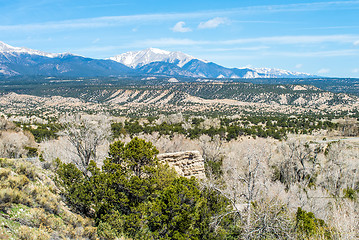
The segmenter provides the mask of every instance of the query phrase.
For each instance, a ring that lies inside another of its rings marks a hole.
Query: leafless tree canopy
[[[260,140],[254,141],[232,142],[228,144],[223,144],[220,148],[213,142],[207,143],[203,152],[211,157],[219,153],[223,153],[224,160],[223,165],[223,178],[221,182],[216,179],[209,179],[203,184],[216,190],[230,200],[232,207],[226,213],[216,216],[212,224],[215,228],[226,216],[231,215],[233,220],[237,222],[244,239],[297,239],[295,224],[295,213],[298,207],[314,213],[316,217],[322,219],[331,227],[327,229],[334,239],[355,239],[358,235],[359,222],[358,199],[349,200],[347,191],[358,188],[359,152],[357,148],[342,142],[320,143],[312,143],[296,139],[292,139],[278,143]],[[316,239],[324,239],[322,232],[312,236]]]
[[[13,123],[8,121],[3,118],[0,118],[0,157],[17,158],[24,157],[27,151],[25,147],[34,147],[36,146],[33,135],[30,133],[22,130],[16,127]]]
[[[108,117],[103,115],[94,117],[78,115],[72,116],[67,116],[60,121],[64,125],[64,130],[60,132],[60,135],[66,136],[68,141],[70,142],[74,149],[74,153],[76,154],[77,158],[71,160],[77,165],[77,167],[84,172],[87,172],[86,168],[91,160],[97,161],[97,154],[99,146],[109,139],[111,133],[110,124]]]

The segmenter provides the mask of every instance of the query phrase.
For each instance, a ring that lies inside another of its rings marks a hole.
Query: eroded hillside
[[[161,113],[168,113],[181,112],[185,113],[200,112],[205,114],[218,113],[234,114],[239,112],[254,113],[268,113],[299,114],[312,112],[318,114],[326,114],[330,113],[339,114],[344,112],[356,114],[359,104],[359,97],[340,93],[327,92],[310,85],[271,85],[244,83],[221,83],[169,83],[157,85],[146,85],[140,84],[119,86],[110,84],[88,84],[82,83],[74,86],[60,85],[42,85],[37,88],[28,88],[24,87],[14,88],[12,93],[4,91],[0,97],[0,111],[9,114],[25,112],[30,109],[39,114],[56,114],[69,111],[93,113],[107,111],[115,115],[136,115],[143,116]]]

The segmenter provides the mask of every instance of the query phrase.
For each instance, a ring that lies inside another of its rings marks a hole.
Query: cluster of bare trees
[[[239,225],[242,230],[244,239],[282,238],[282,239],[291,237],[290,236],[292,226],[286,205],[279,200],[277,195],[273,192],[270,173],[269,165],[272,159],[272,154],[270,146],[265,146],[257,147],[254,142],[246,142],[234,144],[232,152],[228,157],[228,162],[224,163],[224,184],[217,189],[228,198],[232,204],[232,209],[230,214],[235,214]]]
[[[332,237],[340,239],[354,239],[359,237],[359,203],[358,199],[359,181],[357,172],[359,171],[359,148],[343,142],[320,143],[310,143],[299,140],[290,140],[280,143],[276,143],[260,139],[241,142],[233,142],[218,148],[215,143],[206,144],[207,148],[211,145],[211,150],[205,148],[203,152],[211,157],[218,157],[223,158],[223,177],[221,181],[217,179],[210,179],[205,184],[221,193],[230,200],[232,207],[227,213],[218,216],[213,222],[214,226],[227,215],[234,215],[233,220],[237,221],[245,239],[295,239],[299,236],[295,231],[295,214],[298,207],[314,213],[316,217],[323,219],[327,225]],[[318,234],[317,238],[322,238],[323,234]]]
[[[28,147],[32,147],[36,146],[34,139],[31,133],[24,131],[17,127],[12,123],[1,117],[0,120],[0,157],[13,158],[17,158],[24,157],[28,151],[26,148]]]
[[[280,151],[282,156],[282,160],[278,164],[274,166],[276,169],[275,177],[282,182],[288,190],[292,184],[299,184],[304,187],[307,186],[314,181],[316,171],[319,164],[318,159],[318,155],[321,150],[320,146],[313,149],[314,148],[304,141],[293,140],[289,140],[280,146]]]

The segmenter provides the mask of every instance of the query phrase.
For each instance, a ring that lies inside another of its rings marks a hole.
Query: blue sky
[[[150,47],[154,47],[172,51],[179,51],[229,67],[270,67],[334,77],[359,77],[359,1],[325,1],[235,0],[210,1],[198,0],[166,1],[132,0],[103,1],[85,0],[39,0],[35,1],[23,0],[0,0],[0,40],[14,46],[22,46],[47,52],[69,52],[95,58],[107,58],[128,51],[139,50]]]

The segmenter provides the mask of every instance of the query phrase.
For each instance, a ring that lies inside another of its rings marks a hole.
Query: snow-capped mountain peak
[[[15,47],[13,47],[5,43],[0,41],[0,52],[6,52],[11,51],[15,49]]]
[[[171,53],[168,51],[156,48],[148,48],[144,51],[151,52],[152,52],[156,54],[163,54],[167,55]]]
[[[23,54],[38,55],[51,58],[57,57],[60,54],[54,53],[48,53],[36,50],[26,48],[22,47],[14,47],[9,45],[5,43],[0,41],[0,53],[15,54]]]
[[[172,52],[155,48],[149,48],[139,51],[132,51],[121,54],[110,58],[112,60],[123,64],[129,67],[134,68],[140,67],[153,62],[164,62],[176,64],[177,66],[181,67],[193,59],[197,59],[192,56],[185,54],[181,52]]]
[[[271,68],[248,68],[263,76],[267,78],[275,77],[284,77],[293,76],[304,77],[308,77],[313,76],[307,73],[297,72],[295,72],[281,69]]]
[[[175,76],[211,78],[298,78],[308,78],[316,76],[305,73],[300,73],[277,69],[265,68],[227,68],[212,62],[208,62],[178,51],[168,51],[155,48],[148,48],[141,51],[137,51],[127,52],[105,60],[89,58],[69,53],[48,53],[22,47],[14,47],[0,41],[0,76],[5,75],[9,76],[18,75],[75,76],[103,76],[142,75],[155,76],[159,75],[164,76]]]

